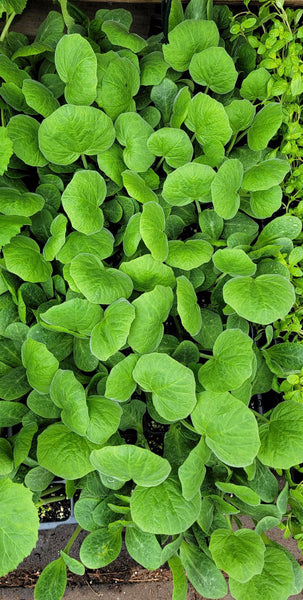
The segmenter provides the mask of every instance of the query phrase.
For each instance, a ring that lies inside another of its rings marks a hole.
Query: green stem
[[[3,42],[9,31],[10,26],[13,20],[16,15],[17,14],[13,11],[10,16],[9,16],[1,34],[0,38],[0,42]]]
[[[210,359],[211,357],[211,355],[206,355],[208,354],[202,353],[200,351],[200,357],[203,358]]]
[[[67,554],[68,554],[73,544],[78,536],[82,530],[82,528],[79,524],[73,533],[69,541],[63,551]]]
[[[256,411],[255,412],[252,408],[251,411],[257,418],[258,418],[263,421],[267,423],[269,423],[269,419],[268,419],[263,415],[262,415]]]
[[[201,208],[200,204],[198,200],[195,201],[195,202],[198,214],[201,213]]]
[[[193,143],[195,141],[196,137],[196,133],[194,133],[191,138],[191,143]]]
[[[88,169],[88,164],[86,158],[84,154],[82,154],[81,157],[83,164],[84,168],[87,169]]]
[[[234,134],[232,137],[231,141],[226,151],[226,155],[230,155],[229,154],[231,151],[236,141],[237,135],[238,134]]]
[[[230,519],[228,515],[225,515],[226,521],[230,530],[233,531],[232,526]]]
[[[36,507],[39,508],[45,505],[60,501],[61,501],[65,498],[64,497],[63,495],[59,496],[53,496],[48,498],[44,498],[36,503]]]
[[[195,428],[185,421],[185,420],[181,420],[181,424],[189,430],[197,434],[198,434],[198,433]]]
[[[155,167],[154,170],[157,172],[160,167],[164,161],[165,157],[162,157],[158,162]]]
[[[176,316],[174,316],[173,319],[174,323],[178,333],[179,337],[179,338],[183,339],[183,332],[178,320]]]

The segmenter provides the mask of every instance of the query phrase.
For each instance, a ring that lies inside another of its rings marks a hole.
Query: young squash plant
[[[224,598],[229,588],[235,600],[259,599],[284,600],[302,590],[302,571],[292,555],[266,535],[274,526],[286,527],[295,513],[297,538],[302,534],[302,495],[293,487],[290,470],[303,462],[303,407],[296,393],[261,415],[256,409],[258,396],[276,389],[281,379],[301,373],[302,345],[299,338],[275,342],[274,331],[283,331],[289,315],[300,315],[301,289],[296,265],[302,260],[302,221],[285,207],[285,187],[293,175],[291,159],[283,151],[283,101],[267,96],[269,74],[224,42],[231,17],[225,7],[214,9],[214,20],[209,20],[210,8],[192,0],[184,12],[178,0],[172,3],[167,44],[159,34],[146,40],[130,31],[132,17],[125,9],[98,10],[93,21],[61,2],[64,19],[59,12],[51,11],[31,44],[23,35],[2,30],[0,64],[1,88],[0,227],[0,425],[2,432],[0,447],[0,576],[14,569],[36,544],[38,529],[37,509],[50,501],[52,480],[62,478],[68,499],[76,494],[75,515],[79,525],[60,557],[45,568],[35,588],[35,600],[60,600],[64,595],[68,569],[77,574],[106,566],[120,554],[123,534],[128,553],[145,568],[156,569],[168,561],[174,580],[173,600],[186,599],[188,579],[203,598]],[[69,555],[72,544],[81,530],[87,532],[77,559]],[[254,529],[243,527],[242,515],[253,519]],[[285,484],[280,491],[276,474],[284,476]]]

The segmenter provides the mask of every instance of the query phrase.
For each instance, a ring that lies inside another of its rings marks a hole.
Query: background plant
[[[129,554],[146,568],[154,569],[168,561],[174,576],[174,599],[186,598],[186,575],[203,597],[224,597],[228,589],[222,570],[229,576],[230,590],[235,600],[263,598],[265,586],[273,600],[285,599],[302,590],[301,568],[287,551],[270,540],[264,532],[278,525],[301,537],[301,488],[293,488],[290,469],[303,461],[303,407],[296,393],[263,415],[255,409],[257,396],[278,388],[282,379],[298,377],[303,366],[300,331],[287,335],[300,311],[301,218],[287,210],[286,190],[295,173],[297,159],[283,152],[285,131],[284,97],[268,96],[270,74],[250,56],[246,61],[247,40],[229,40],[230,13],[226,7],[214,9],[214,20],[208,20],[211,7],[192,0],[184,13],[179,1],[172,3],[167,44],[162,45],[162,34],[145,40],[130,31],[131,15],[123,9],[97,11],[92,23],[62,2],[63,15],[52,11],[31,44],[23,35],[3,31],[0,61],[1,128],[0,241],[2,248],[0,279],[0,425],[3,429],[0,447],[0,495],[3,536],[0,574],[13,570],[36,543],[38,526],[37,509],[48,502],[53,477],[64,479],[67,498],[80,493],[74,509],[79,525],[61,556],[44,570],[35,589],[36,599],[62,598],[66,583],[66,568],[80,574],[87,568],[101,568],[119,556],[123,531]],[[77,560],[68,554],[81,528],[88,532]],[[240,517],[248,514],[255,522],[255,530],[243,528]],[[9,556],[4,552],[7,536],[16,540]],[[287,481],[280,493],[275,473],[282,474]]]

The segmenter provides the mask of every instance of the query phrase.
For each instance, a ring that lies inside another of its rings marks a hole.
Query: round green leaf
[[[96,448],[95,444],[80,436],[73,432],[61,423],[55,423],[47,427],[38,437],[37,456],[39,464],[59,477],[69,480],[73,480],[83,477],[93,470],[92,466],[89,459],[92,450]]]
[[[269,142],[276,133],[281,125],[282,121],[282,104],[271,102],[264,106],[256,115],[253,122],[248,131],[248,145],[252,150],[256,151],[265,149],[268,145]]]
[[[153,570],[159,568],[163,562],[162,559],[162,549],[155,535],[141,531],[138,527],[133,526],[126,528],[125,537],[125,542],[127,550],[131,557],[145,568]]]
[[[168,174],[163,186],[163,198],[170,204],[176,206],[184,206],[194,201],[209,202],[211,198],[211,184],[215,177],[215,171],[209,166],[196,163],[189,163],[176,169]]]
[[[8,134],[8,131],[6,127],[0,127],[0,175],[2,176],[7,169],[10,159],[13,153],[13,144]]]
[[[169,44],[163,45],[163,52],[165,60],[174,70],[182,72],[187,70],[194,54],[212,46],[217,46],[219,39],[219,33],[216,25],[214,21],[187,19],[178,24],[168,35]]]
[[[209,548],[217,567],[224,571],[234,579],[242,583],[249,581],[253,576],[261,573],[264,565],[264,557],[265,547],[264,543],[259,535],[253,531],[246,529],[240,529],[234,532],[224,529],[217,529],[212,533]]]
[[[132,323],[128,339],[128,343],[134,351],[142,354],[154,351],[159,345],[162,339],[164,331],[163,323],[168,317],[173,301],[173,293],[170,287],[158,285],[157,284],[153,290],[142,294],[132,302],[135,309],[135,318]]]
[[[144,487],[155,487],[162,483],[168,476],[171,470],[171,466],[167,460],[157,455],[150,451],[131,444],[126,445],[112,446],[93,451],[90,458],[93,466],[104,475],[110,477],[114,477],[125,482],[131,479],[137,484]]]
[[[104,179],[97,171],[87,170],[79,170],[74,175],[72,180],[66,187],[62,195],[62,205],[72,224],[73,228],[87,235],[95,234],[102,229],[104,219],[103,214],[99,207],[105,199],[106,193],[106,185]]]
[[[285,316],[289,312],[295,301],[295,294],[293,286],[290,282],[280,275],[272,274],[266,274],[258,276],[254,279],[250,277],[239,277],[230,280],[224,285],[223,292],[224,301],[232,307],[236,311],[238,315],[252,322],[263,324],[269,324]]]
[[[71,370],[64,370],[58,369],[52,380],[50,388],[50,395],[52,400],[56,406],[62,409],[61,416],[62,422],[70,429],[79,435],[85,435],[89,421],[88,409],[86,401],[86,397],[84,389]]]
[[[198,267],[202,264],[208,263],[211,258],[213,252],[213,248],[209,242],[202,240],[195,239],[193,240],[187,240],[184,242],[180,240],[171,240],[168,244],[169,251],[168,256],[165,262],[175,268],[179,268],[186,271],[189,271]]]
[[[227,115],[222,104],[206,94],[200,92],[194,96],[191,101],[185,123],[188,128],[195,133],[198,141],[202,146],[208,143],[221,142],[224,146],[231,137],[232,132]]]
[[[102,445],[107,442],[107,441],[118,429],[122,413],[120,406],[108,399],[100,396],[89,396],[87,400],[89,415],[89,422],[87,430],[87,439],[94,443]]]
[[[145,532],[157,534],[174,535],[185,531],[193,524],[198,517],[200,510],[200,493],[196,494],[191,501],[186,500],[182,495],[180,483],[176,480],[171,478],[166,480],[156,487],[145,488],[137,485],[131,497],[130,505],[132,518],[136,525]]]
[[[246,466],[251,464],[258,452],[260,445],[257,422],[251,411],[244,405],[242,401],[237,399],[228,393],[221,393],[206,391],[198,394],[198,403],[191,416],[195,429],[201,434],[206,434],[206,442],[209,447],[221,461],[231,466],[240,467]],[[228,430],[228,436],[225,434]]]
[[[211,358],[199,369],[199,380],[205,389],[217,392],[224,392],[229,390],[236,389],[242,385],[246,379],[250,377],[252,373],[253,357],[252,342],[251,338],[239,329],[227,329],[218,336],[214,344],[213,351],[213,358]]]
[[[154,405],[160,416],[169,421],[175,421],[186,418],[191,412],[196,404],[195,387],[195,380],[192,371],[169,356],[164,353],[159,354],[151,353],[140,357],[133,372],[133,376],[136,381],[144,391],[151,392]]]
[[[66,83],[64,95],[67,103],[75,105],[89,105],[93,103],[96,98],[97,92],[97,58],[88,40],[78,33],[67,35],[62,37],[57,45],[55,53],[55,62],[57,71],[61,80]]]
[[[41,319],[49,328],[54,330],[68,333],[77,336],[77,334],[83,336],[90,335],[92,329],[100,320],[103,314],[101,307],[95,305],[84,299],[79,298],[75,298],[61,304],[53,306],[46,311],[40,314]]]
[[[242,182],[243,174],[243,167],[241,162],[237,159],[227,159],[220,167],[211,185],[211,192],[214,209],[219,216],[225,219],[232,219],[236,214],[240,205],[240,198],[238,192]]]
[[[30,79],[25,79],[23,83],[22,90],[25,97],[26,103],[37,112],[43,116],[43,117],[47,117],[59,107],[59,103],[58,101],[50,90],[40,82]]]
[[[226,248],[224,249],[217,250],[213,256],[213,261],[217,269],[224,273],[227,273],[233,277],[239,276],[252,275],[256,272],[256,266],[249,257],[242,249],[238,248]]]
[[[135,289],[139,291],[151,291],[156,285],[160,285],[174,287],[175,283],[175,279],[173,271],[171,268],[154,259],[150,254],[147,254],[128,262],[123,262],[120,266],[120,270],[131,278]]]
[[[0,441],[0,475],[1,477],[9,475],[12,471],[14,467],[14,464],[12,448],[10,443],[7,439],[1,438]]]
[[[15,274],[25,281],[32,282],[44,282],[48,280],[52,272],[51,264],[44,259],[40,252],[39,246],[33,239],[19,235],[12,239],[10,243],[3,248],[3,254],[7,268],[10,272]]]
[[[78,288],[89,301],[95,304],[110,304],[120,298],[127,298],[131,295],[133,288],[132,282],[129,276],[119,270],[112,268],[105,269],[101,261],[95,255],[89,254],[78,254],[72,261],[70,267],[70,273]]]
[[[112,255],[113,250],[114,238],[111,232],[103,228],[100,232],[88,236],[79,232],[73,232],[68,236],[62,249],[58,253],[57,257],[59,261],[65,264],[71,262],[74,257],[81,253],[93,254],[101,260],[102,260]]]
[[[15,155],[26,164],[31,166],[42,167],[46,165],[48,161],[40,151],[38,142],[39,122],[29,116],[20,114],[11,118],[7,126],[8,135],[13,144],[13,148]]]
[[[116,55],[116,59],[110,62],[106,70],[102,79],[101,88],[98,98],[98,102],[111,119],[116,119],[122,113],[134,110],[133,98],[138,92],[140,85],[140,78],[138,70],[134,64],[126,57],[122,58]]]
[[[279,548],[267,547],[264,556],[264,567],[261,573],[254,576],[245,583],[240,583],[231,577],[229,581],[231,594],[237,600],[262,600],[266,597],[267,600],[287,600],[292,592],[294,581],[294,576],[291,562],[288,558]]]
[[[0,427],[12,427],[20,423],[25,415],[29,411],[25,405],[18,403],[9,401],[1,400],[0,405]]]
[[[271,415],[269,423],[262,423],[260,430],[261,447],[258,456],[262,463],[276,469],[288,469],[293,466],[302,462],[303,450],[303,406],[293,401],[285,401],[275,407]]]
[[[208,47],[201,52],[195,53],[192,58],[189,67],[190,74],[193,80],[200,85],[209,87],[214,92],[220,94],[226,94],[234,89],[238,74],[235,68],[233,60],[223,47]]]
[[[123,359],[116,365],[111,370],[107,378],[106,383],[105,395],[106,397],[119,402],[125,402],[130,398],[135,390],[137,385],[131,374],[139,358],[133,354],[131,354]]]
[[[255,101],[258,97],[259,100],[265,100],[268,96],[268,83],[271,77],[270,73],[265,69],[264,67],[252,70],[248,75],[243,81],[240,89],[240,93],[242,97],[251,101]]]
[[[10,478],[0,479],[0,527],[1,531],[0,550],[0,575],[1,577],[14,570],[25,557],[29,555],[32,550],[35,546],[38,538],[38,532],[39,522],[37,510],[32,500],[32,493],[21,484],[13,483]]]
[[[264,219],[270,217],[280,208],[283,196],[281,187],[277,185],[265,190],[261,191],[257,191],[251,192],[250,197],[250,206],[252,211],[257,218]]]
[[[121,530],[117,531],[113,530],[110,531],[106,528],[101,528],[94,531],[87,536],[83,542],[80,549],[80,558],[84,565],[90,569],[98,569],[103,567],[115,560],[120,553],[122,545],[122,541]]]
[[[177,277],[177,309],[184,329],[192,336],[197,335],[201,329],[202,323],[201,313],[194,288],[191,282],[184,276]]]
[[[22,361],[27,373],[27,377],[30,384],[33,388],[42,393],[48,393],[51,382],[58,368],[59,364],[58,360],[55,357],[47,348],[45,344],[39,342],[30,338],[23,343],[22,350]]]
[[[38,131],[39,145],[41,151],[47,160],[55,164],[63,165],[67,165],[76,161],[81,154],[94,155],[102,152],[106,150],[113,144],[115,137],[115,132],[111,119],[100,110],[90,106],[78,106],[66,104],[60,107],[42,122]]]
[[[164,60],[162,52],[158,51],[154,51],[149,53],[142,58],[140,62],[141,80],[141,86],[151,86],[160,84],[165,76],[169,66]]]
[[[240,131],[247,129],[250,125],[254,117],[255,113],[255,108],[253,104],[247,100],[234,100],[224,108],[228,116],[230,125],[232,129],[233,134],[236,134]]]
[[[286,214],[271,220],[262,230],[254,247],[258,248],[270,244],[275,243],[275,240],[282,238],[296,239],[300,234],[302,230],[302,223],[299,218],[289,214]]]
[[[286,160],[278,159],[270,159],[259,163],[247,169],[245,173],[244,173],[242,185],[243,189],[254,192],[257,191],[267,190],[281,183],[289,171],[289,165]]]
[[[91,353],[102,361],[106,361],[121,348],[125,345],[130,329],[132,323],[135,317],[135,308],[124,298],[120,298],[111,304],[105,311],[103,318],[93,329],[91,333],[91,339],[90,343]]]
[[[147,184],[143,178],[137,173],[133,171],[128,170],[124,170],[122,174],[122,178],[123,184],[126,189],[128,194],[133,198],[139,202],[143,204],[151,202],[158,204],[158,198],[156,194],[151,189]]]
[[[187,576],[190,581],[199,594],[209,598],[216,598],[216,599],[225,597],[227,593],[227,585],[223,575],[208,556],[196,546],[187,543],[183,541],[180,548],[180,556],[182,564],[186,570]]]
[[[4,188],[0,188],[0,212],[6,215],[12,215],[29,217],[42,210],[45,202],[42,196],[36,193],[22,192],[22,193],[13,188],[2,187]]]
[[[129,33],[129,29],[122,23],[117,22],[113,20],[109,20],[104,22],[102,26],[102,30],[106,35],[111,43],[115,45],[130,49],[135,53],[137,53],[147,46],[147,42],[143,38],[138,35],[134,33]]]
[[[150,151],[157,156],[161,156],[164,157],[168,165],[174,168],[182,166],[191,161],[193,153],[193,146],[188,136],[184,130],[168,127],[163,127],[152,134],[149,138],[147,144]]]
[[[164,233],[165,225],[165,216],[162,207],[155,201],[144,203],[140,221],[140,232],[142,239],[146,246],[150,251],[153,258],[161,262],[165,260],[168,254],[168,242],[166,233]]]

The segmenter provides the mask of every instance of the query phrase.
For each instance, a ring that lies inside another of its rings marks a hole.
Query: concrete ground
[[[169,571],[164,568],[156,572],[147,571],[133,561],[123,549],[117,560],[98,572],[98,579],[91,573],[86,574],[79,585],[80,578],[73,576],[64,596],[64,600],[132,600],[172,600],[172,583]],[[25,575],[26,585],[31,585],[31,576],[33,581],[38,573],[52,560],[58,558],[60,550],[65,546],[75,526],[67,526],[61,525],[54,530],[40,531],[39,540],[35,549],[30,556],[26,558],[14,574],[21,582]],[[34,587],[11,587],[14,583],[13,575],[2,579],[0,585],[0,600],[34,600]],[[267,533],[269,537],[286,547],[298,559],[303,559],[294,540],[284,540],[281,530],[275,529]],[[203,600],[190,586],[187,600]],[[72,554],[76,557],[83,537],[79,536],[73,548]],[[295,596],[291,596],[293,600],[303,600],[303,592]],[[229,593],[224,600],[233,600]],[[245,526],[250,527],[248,520]]]

